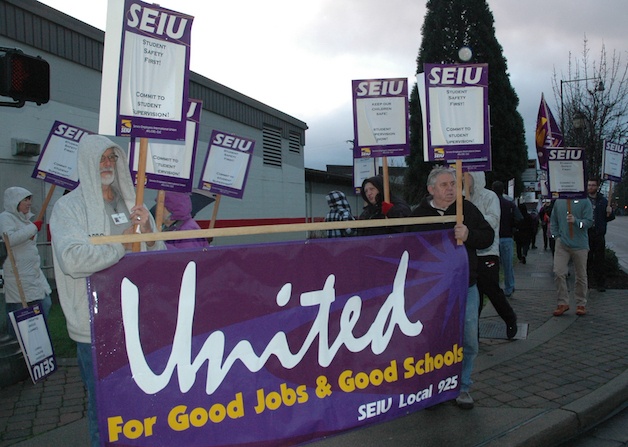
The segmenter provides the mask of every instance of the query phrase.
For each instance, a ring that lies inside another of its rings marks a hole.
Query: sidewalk
[[[560,317],[551,316],[556,304],[551,252],[542,250],[542,242],[539,249],[529,251],[526,265],[515,263],[516,291],[511,299],[511,304],[517,313],[521,332],[527,327],[527,338],[512,341],[496,338],[480,338],[480,349],[473,375],[474,384],[471,391],[475,404],[474,410],[460,410],[452,402],[438,406],[432,411],[420,411],[388,423],[370,426],[308,444],[316,447],[380,446],[556,446],[599,421],[628,400],[628,346],[624,334],[628,294],[625,290],[589,291],[588,316],[576,317],[574,303],[566,314]],[[15,445],[21,447],[48,446],[87,446],[86,399],[77,367],[70,362],[42,384],[34,385],[29,380],[0,390],[0,447]],[[499,327],[503,324],[489,303],[482,313],[481,326],[485,328],[494,323]]]

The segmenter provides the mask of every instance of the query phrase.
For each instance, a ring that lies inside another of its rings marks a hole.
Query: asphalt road
[[[619,261],[621,267],[623,271],[628,273],[628,216],[617,216],[616,219],[608,223],[606,238],[606,245],[614,251]]]

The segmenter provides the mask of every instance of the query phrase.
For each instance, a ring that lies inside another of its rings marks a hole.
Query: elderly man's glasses
[[[109,154],[111,155],[103,155],[101,158],[100,162],[103,163],[107,161],[107,160],[114,163],[117,162],[118,158],[119,158],[118,155],[114,154]]]

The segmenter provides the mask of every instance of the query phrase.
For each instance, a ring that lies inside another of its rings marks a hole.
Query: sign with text
[[[604,140],[603,161],[603,179],[618,182],[622,182],[622,174],[625,152],[625,145],[624,145]]]
[[[566,148],[544,147],[547,155],[548,175],[548,185],[551,199],[563,198],[570,199],[582,198],[586,197],[586,187],[585,180],[586,176],[585,159],[586,157],[584,148]]]
[[[186,131],[185,115],[188,105],[188,92],[191,30],[193,17],[137,0],[109,0],[103,68],[99,133],[109,135],[155,138],[170,140],[184,140]]]
[[[92,134],[92,132],[59,121],[55,121],[42,150],[31,177],[44,181],[69,190],[73,190],[79,184],[78,173],[78,148],[80,140],[84,135]]]
[[[215,130],[212,133],[206,158],[198,188],[218,194],[241,199],[243,195],[255,145],[255,140],[248,138]]]
[[[197,147],[197,142],[202,110],[202,100],[190,100],[188,104],[186,135],[185,141],[148,139],[148,152],[146,162],[146,188],[158,190],[184,192],[190,192],[193,187],[193,170]],[[140,140],[132,137],[130,143],[129,160],[133,179],[137,177],[140,149]]]
[[[417,77],[417,87],[423,87],[421,102],[424,106],[424,141],[424,160],[450,164],[462,159],[465,170],[474,170],[491,171],[490,124],[488,102],[488,64],[424,64],[424,73]]]
[[[36,305],[20,309],[9,313],[9,318],[14,329],[31,377],[34,384],[46,378],[57,370],[56,361],[47,325],[40,305]]]
[[[357,195],[361,194],[361,190],[363,181],[376,175],[377,171],[377,160],[373,158],[354,158],[353,175],[354,190]]]
[[[354,158],[360,158],[409,155],[408,100],[408,83],[407,78],[392,78],[394,79],[352,80],[354,127]]]
[[[350,429],[393,419],[456,397],[459,393],[464,319],[469,267],[464,246],[457,246],[451,229],[432,232],[238,246],[218,247],[208,251],[170,251],[128,254],[118,264],[89,277],[89,297],[98,303],[98,311],[91,314],[100,436],[106,446],[171,446],[204,447],[228,445],[294,445]]]

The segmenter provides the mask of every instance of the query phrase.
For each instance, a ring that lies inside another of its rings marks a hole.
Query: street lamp
[[[458,52],[458,56],[461,61],[466,63],[470,61],[473,55],[473,53],[470,47],[466,46],[462,46],[459,50]]]
[[[605,91],[605,86],[601,79],[595,77],[586,78],[565,80],[560,79],[560,90],[561,112],[561,130],[563,133],[563,146],[567,147],[566,141],[567,133],[565,128],[564,115],[563,88],[563,84],[575,82],[578,82],[597,79],[599,81],[592,92]],[[578,128],[581,129],[584,125],[584,115],[579,111],[574,117],[574,128]]]

